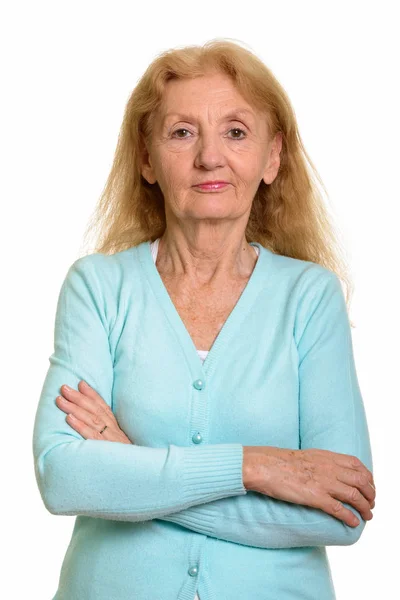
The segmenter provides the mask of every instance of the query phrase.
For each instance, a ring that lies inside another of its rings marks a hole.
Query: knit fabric
[[[326,546],[356,544],[366,525],[356,509],[344,503],[361,521],[355,529],[319,509],[282,501],[245,488],[242,480],[243,446],[273,446],[295,449],[319,448],[356,456],[372,471],[372,458],[366,415],[355,368],[350,327],[342,288],[336,274],[317,264],[272,253],[256,241],[260,254],[246,286],[203,362],[156,269],[148,241],[113,255],[93,254],[77,259],[69,268],[62,283],[55,314],[54,345],[38,403],[33,432],[33,454],[36,479],[44,505],[51,514],[75,516],[71,540],[62,563],[58,587],[52,600],[193,600],[197,591],[201,600],[294,600],[333,600],[335,596]],[[109,406],[132,444],[85,439],[66,422],[66,414],[54,403],[63,383],[77,390],[80,379],[92,386]]]

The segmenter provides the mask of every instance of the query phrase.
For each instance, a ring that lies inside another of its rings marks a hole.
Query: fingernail
[[[67,385],[62,386],[68,391],[72,391],[72,389]]]

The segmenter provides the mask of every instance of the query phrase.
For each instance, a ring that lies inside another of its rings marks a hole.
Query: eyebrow
[[[229,119],[232,119],[236,117],[244,117],[248,116],[253,117],[255,116],[253,112],[247,109],[236,109],[224,115],[221,119],[221,121]],[[191,121],[192,120],[196,120],[194,116],[187,115],[179,113],[167,113],[164,117],[162,122],[165,123],[166,120],[172,117],[178,117],[179,119]]]

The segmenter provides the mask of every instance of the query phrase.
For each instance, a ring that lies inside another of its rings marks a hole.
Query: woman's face
[[[236,218],[250,212],[252,202],[261,181],[271,183],[276,177],[279,167],[279,154],[281,147],[281,134],[277,134],[274,140],[269,139],[265,116],[259,113],[243,99],[227,75],[212,72],[206,76],[190,80],[172,80],[167,83],[162,105],[156,115],[153,134],[147,153],[143,158],[142,174],[149,183],[157,182],[164,196],[166,211],[171,210],[179,219]],[[203,191],[195,186],[203,181],[228,181],[227,185],[217,192]]]

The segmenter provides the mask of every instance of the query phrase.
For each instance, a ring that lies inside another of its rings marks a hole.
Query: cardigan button
[[[203,389],[204,385],[204,382],[200,379],[198,379],[194,381],[193,384],[194,387],[199,390]]]
[[[195,577],[198,573],[198,568],[197,566],[193,566],[195,567],[191,567],[188,571],[188,574],[193,577],[194,575]]]
[[[200,433],[198,432],[192,436],[192,439],[193,443],[198,444],[202,441],[202,437]]]

